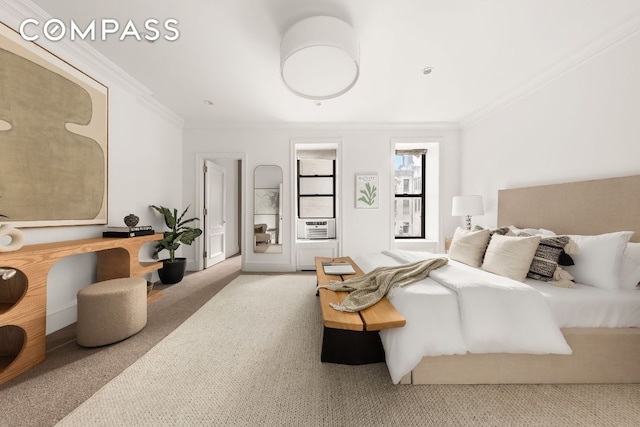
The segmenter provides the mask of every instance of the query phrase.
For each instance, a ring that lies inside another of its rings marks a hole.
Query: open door
[[[205,237],[204,256],[204,267],[207,268],[224,260],[225,256],[225,204],[226,200],[225,177],[225,169],[217,165],[209,160],[205,160],[204,171],[204,231]]]

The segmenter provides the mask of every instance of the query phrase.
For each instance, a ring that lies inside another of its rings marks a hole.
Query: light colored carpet
[[[216,426],[468,426],[534,425],[555,426],[633,426],[640,420],[640,385],[564,385],[392,386],[385,363],[354,366],[321,363],[319,359],[322,331],[319,306],[315,294],[315,277],[299,275],[241,275],[228,285],[167,337],[61,421],[59,426],[159,426],[163,425]]]
[[[54,425],[127,368],[172,332],[241,273],[241,256],[232,256],[224,261],[204,270],[188,273],[180,283],[172,285],[156,284],[156,288],[163,291],[161,298],[149,303],[147,308],[148,322],[144,329],[126,340],[102,347],[90,348],[79,347],[76,342],[76,323],[46,336],[46,358],[44,362],[14,379],[0,386],[0,427],[48,427]]]

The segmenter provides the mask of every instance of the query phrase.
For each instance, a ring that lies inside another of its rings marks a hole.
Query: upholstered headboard
[[[498,226],[514,225],[519,227],[542,228],[548,229],[560,234],[574,234],[593,235],[616,231],[634,231],[631,241],[640,242],[640,175],[612,178],[502,190],[498,192]]]

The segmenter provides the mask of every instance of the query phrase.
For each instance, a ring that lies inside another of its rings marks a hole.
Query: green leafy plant
[[[376,186],[371,184],[367,182],[364,189],[361,189],[360,192],[363,195],[357,201],[361,201],[371,207],[375,201],[377,194],[376,192],[377,190]]]
[[[163,250],[167,250],[169,254],[168,262],[175,262],[175,251],[179,248],[182,243],[191,245],[195,239],[201,235],[202,231],[200,228],[188,226],[189,223],[200,220],[196,217],[185,219],[184,218],[190,206],[185,209],[179,217],[177,209],[171,209],[161,206],[150,205],[152,208],[164,216],[165,224],[171,230],[164,232],[164,238],[157,243],[153,257],[154,259],[158,259],[158,254]]]

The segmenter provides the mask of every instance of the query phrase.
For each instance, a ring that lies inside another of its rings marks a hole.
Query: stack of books
[[[325,274],[338,275],[342,275],[355,274],[356,272],[352,265],[346,261],[323,261],[322,263]]]
[[[136,226],[130,227],[127,226],[123,227],[107,227],[107,231],[103,231],[103,237],[134,237],[138,236],[151,235],[155,233],[152,226]]]

